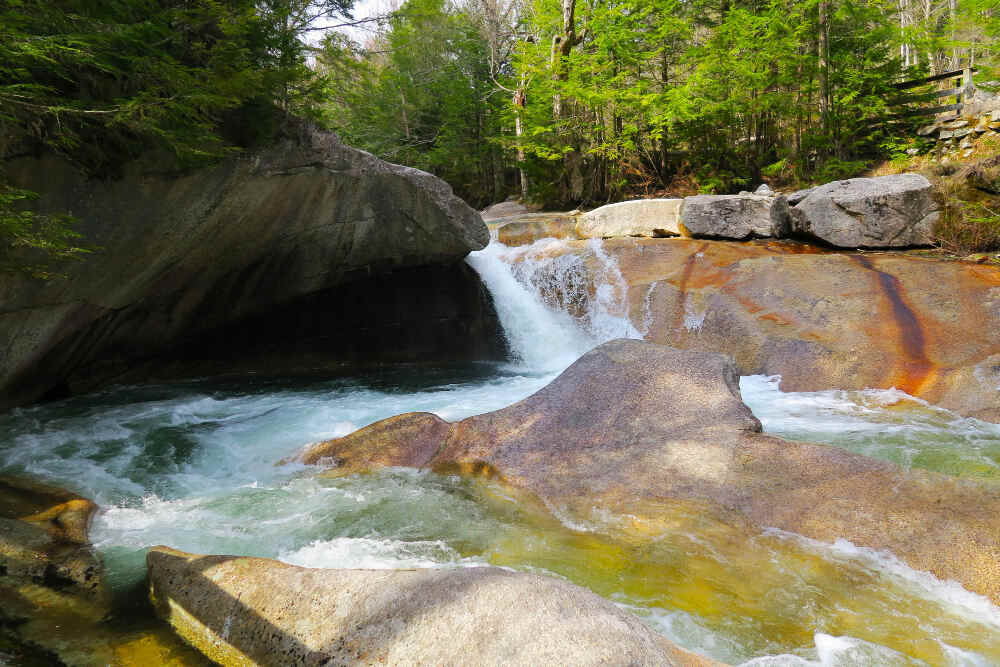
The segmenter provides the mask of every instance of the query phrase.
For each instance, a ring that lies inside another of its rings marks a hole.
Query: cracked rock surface
[[[833,246],[845,248],[888,248],[930,245],[932,241],[932,229],[939,216],[938,207],[932,196],[932,186],[926,178],[918,174],[899,174],[875,178],[857,178],[833,182],[811,189],[791,210],[793,233],[814,237]]]

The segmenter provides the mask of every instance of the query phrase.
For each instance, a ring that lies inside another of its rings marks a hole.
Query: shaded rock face
[[[281,303],[259,315],[252,315],[209,330],[182,335],[167,348],[156,348],[155,341],[141,340],[118,345],[95,362],[84,362],[65,378],[60,388],[64,394],[84,393],[109,382],[128,383],[245,372],[268,375],[351,374],[382,364],[502,360],[506,354],[506,344],[491,298],[473,270],[462,261],[454,264],[412,268],[374,275]],[[79,334],[82,340],[70,346],[88,348],[95,335],[102,336],[120,326],[128,330],[132,322],[112,315],[103,325]]]
[[[604,242],[605,253],[616,261],[627,289],[628,310],[632,322],[647,324],[645,340],[677,347],[722,352],[733,357],[744,374],[780,374],[784,391],[810,391],[826,389],[896,388],[967,416],[1000,422],[1000,270],[994,267],[921,258],[903,254],[826,252],[811,246],[781,242],[730,243],[681,239],[617,239]],[[579,255],[581,272],[592,283],[603,275],[603,267],[589,259],[584,242],[568,242],[548,249],[552,256]]]
[[[682,199],[645,199],[606,205],[581,215],[576,227],[579,238],[644,237],[655,238],[677,236],[681,234],[679,224]]]
[[[42,193],[41,211],[69,211],[80,219],[85,240],[104,249],[83,262],[67,266],[68,279],[43,282],[11,277],[0,284],[0,408],[38,398],[74,372],[101,361],[155,356],[182,342],[271,311],[283,303],[377,275],[431,265],[452,264],[489,241],[488,231],[478,214],[453,195],[448,185],[424,172],[389,164],[341,144],[334,136],[299,126],[271,148],[183,175],[164,173],[141,163],[126,166],[124,178],[114,182],[90,182],[68,165],[52,158],[13,160],[6,168],[13,183]],[[369,298],[368,313],[377,318],[378,302]]]
[[[223,556],[199,556],[159,547],[149,551],[150,595],[158,612],[189,642],[221,665],[345,665],[350,664],[433,665],[536,665],[553,664],[712,665],[718,663],[686,653],[652,631],[639,620],[591,592],[554,578],[484,567],[453,570],[333,570],[301,568],[266,559]]]
[[[702,505],[705,513],[739,526],[746,522],[758,528],[775,527],[824,541],[847,539],[860,546],[890,551],[914,568],[957,581],[997,602],[1000,596],[1000,491],[927,472],[906,472],[893,465],[830,447],[785,441],[760,434],[760,424],[739,398],[737,366],[728,358],[714,353],[679,350],[638,341],[611,341],[589,352],[538,393],[505,409],[448,424],[428,414],[403,415],[305,450],[301,460],[336,463],[330,474],[343,474],[380,466],[411,466],[494,476],[540,497],[546,505],[585,515],[595,507],[642,517],[664,516],[672,501]]]
[[[926,178],[918,174],[900,174],[874,178],[857,178],[829,183],[809,190],[805,197],[792,208],[792,226],[795,233],[813,237],[834,246],[846,248],[880,248],[931,245],[933,227],[939,216],[938,207],[932,196],[932,186]]]
[[[788,206],[784,197],[745,193],[734,195],[701,195],[684,198],[680,219],[687,236],[702,238],[745,240],[752,238],[787,237],[790,223]]]

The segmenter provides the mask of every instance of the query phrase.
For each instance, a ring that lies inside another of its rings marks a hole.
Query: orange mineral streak
[[[898,278],[876,268],[870,258],[858,255],[850,255],[852,261],[875,274],[873,282],[881,297],[880,316],[872,325],[881,329],[879,338],[888,341],[894,341],[896,361],[887,371],[885,385],[894,387],[918,397],[924,389],[933,385],[937,375],[937,366],[928,358],[926,334],[917,314],[908,301]]]

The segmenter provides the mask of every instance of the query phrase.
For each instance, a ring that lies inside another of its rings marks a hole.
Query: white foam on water
[[[592,336],[603,342],[617,338],[641,339],[644,335],[633,324],[628,315],[628,285],[624,279],[616,260],[607,253],[602,240],[596,238],[588,240],[586,248],[597,259],[598,271],[594,277],[595,293],[589,304],[587,315],[588,327]]]
[[[739,667],[900,667],[909,666],[915,667],[927,665],[922,661],[916,660],[887,647],[874,644],[852,637],[836,637],[817,632],[814,638],[815,646],[813,658],[794,654],[787,654],[759,657],[740,663]]]
[[[1000,608],[983,596],[969,591],[956,581],[940,579],[928,572],[915,570],[891,553],[858,546],[845,539],[839,539],[832,543],[823,542],[785,531],[772,528],[765,531],[766,535],[793,542],[808,550],[821,555],[827,560],[853,563],[869,570],[878,572],[882,578],[896,587],[909,591],[917,597],[934,601],[957,615],[975,619],[977,623],[995,628],[1000,639]]]
[[[904,467],[920,467],[955,475],[1000,481],[1000,425],[961,416],[895,389],[850,391],[834,390],[811,392],[782,392],[779,388],[781,377],[757,375],[741,377],[740,386],[743,399],[761,422],[766,432],[792,439],[835,445],[865,455],[892,461]]]
[[[607,253],[601,239],[591,239],[579,251],[562,240],[549,238],[539,240],[530,245],[513,248],[494,242],[482,251],[471,253],[467,261],[478,273],[491,293],[514,360],[520,367],[551,372],[561,371],[596,345],[617,338],[642,338],[644,333],[633,324],[628,314],[628,286],[615,259]]]
[[[463,558],[443,541],[404,541],[380,538],[348,538],[344,537],[327,540],[317,540],[299,549],[279,554],[277,559],[290,564],[313,568],[396,569],[486,566],[482,559]]]
[[[711,629],[697,616],[681,610],[667,610],[660,608],[646,608],[620,603],[615,604],[637,615],[656,631],[675,643],[695,653],[711,657],[727,664],[736,665],[744,660],[744,648],[739,642],[727,634]]]
[[[510,252],[506,246],[494,242],[481,251],[470,253],[466,260],[477,272],[493,297],[494,306],[505,334],[515,367],[533,372],[557,373],[563,370],[595,345],[595,341],[579,328],[569,315],[546,304],[528,285],[516,278],[511,266],[503,257]]]

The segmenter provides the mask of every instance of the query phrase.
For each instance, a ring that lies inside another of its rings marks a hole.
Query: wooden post
[[[962,78],[960,86],[961,91],[957,98],[956,103],[960,105],[971,96],[974,90],[974,85],[972,77],[972,71],[971,67],[965,67],[962,71]],[[957,111],[957,115],[961,116],[962,112],[962,108],[961,105]]]

